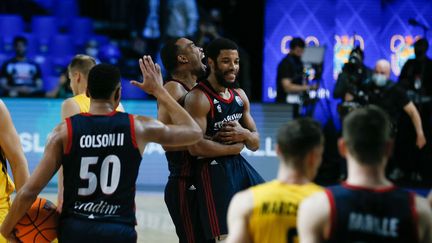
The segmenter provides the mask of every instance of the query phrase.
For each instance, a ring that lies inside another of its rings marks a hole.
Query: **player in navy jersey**
[[[227,39],[220,38],[213,41],[208,45],[206,52],[210,73],[207,80],[199,83],[185,98],[185,108],[197,122],[200,126],[205,136],[200,142],[189,147],[189,151],[193,156],[197,156],[196,165],[197,192],[201,220],[207,239],[223,240],[227,234],[226,214],[230,200],[235,193],[256,184],[263,182],[262,178],[240,154],[244,146],[253,151],[259,149],[259,137],[255,123],[250,113],[250,106],[249,101],[243,90],[234,88],[239,67],[238,47],[235,43]]]
[[[425,198],[420,197],[411,192],[395,187],[385,176],[385,167],[392,150],[392,142],[390,138],[391,130],[390,122],[383,110],[374,106],[355,110],[348,114],[343,123],[343,134],[338,143],[340,153],[347,158],[348,166],[348,179],[340,185],[328,188],[325,192],[315,194],[303,202],[299,210],[298,225],[300,241],[304,243],[325,242],[384,242],[388,243],[399,242],[432,242],[432,212]]]
[[[165,189],[164,199],[171,217],[175,226],[179,242],[192,243],[198,243],[205,242],[203,231],[199,220],[194,181],[191,158],[185,146],[180,147],[164,146],[170,174]],[[191,40],[184,38],[177,38],[166,42],[161,50],[161,57],[163,64],[169,75],[164,87],[170,94],[180,105],[184,105],[184,97],[195,85],[197,79],[205,75],[206,68],[202,61],[204,54],[202,48],[196,46]],[[166,124],[172,124],[170,115],[163,105],[158,105],[158,119]]]
[[[135,183],[142,154],[147,143],[154,142],[166,145],[175,145],[186,146],[196,142],[203,137],[200,128],[187,113],[169,94],[163,87],[159,66],[154,64],[149,56],[144,56],[140,61],[140,67],[144,77],[144,83],[132,81],[132,83],[153,96],[169,111],[174,125],[167,125],[148,117],[143,117],[114,111],[119,104],[121,94],[120,73],[116,67],[106,64],[99,64],[92,68],[89,74],[87,92],[91,100],[89,113],[79,114],[67,119],[53,130],[45,148],[43,158],[29,180],[17,194],[10,211],[1,228],[1,233],[9,239],[14,241],[13,228],[28,209],[39,193],[62,164],[64,171],[64,203],[59,228],[59,242],[137,242],[137,236],[134,228],[136,223],[134,203],[135,191]]]

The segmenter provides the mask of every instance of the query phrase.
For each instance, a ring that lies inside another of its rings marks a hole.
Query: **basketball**
[[[50,201],[44,198],[40,198],[38,197],[24,216],[18,223],[15,228],[16,232],[15,233],[16,237],[23,243],[41,243],[50,242],[57,238],[57,230],[59,214],[56,210],[56,206]]]

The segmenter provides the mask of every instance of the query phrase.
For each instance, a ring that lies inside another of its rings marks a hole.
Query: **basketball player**
[[[29,173],[26,159],[24,155],[19,137],[14,126],[9,112],[3,101],[0,100],[0,225],[2,224],[9,210],[11,201],[10,199],[10,195],[14,190],[14,184],[9,176],[7,172],[7,161],[9,162],[17,191],[20,190],[29,177]],[[6,239],[0,235],[0,243],[7,243]]]
[[[196,242],[205,242],[203,231],[199,222],[198,210],[197,206],[191,159],[186,147],[170,147],[164,146],[170,174],[165,189],[164,199],[171,217],[175,226],[179,242],[191,243]],[[204,54],[202,48],[196,46],[191,40],[184,38],[176,38],[165,43],[161,50],[161,58],[164,66],[168,72],[170,77],[166,82],[164,87],[168,92],[180,105],[184,105],[184,97],[195,85],[198,78],[205,75],[206,68],[202,61]],[[166,109],[163,105],[158,104],[158,119],[165,124],[172,124],[171,118]]]
[[[391,128],[389,119],[381,108],[372,106],[355,110],[348,114],[343,123],[343,134],[338,143],[340,153],[346,157],[348,165],[348,179],[339,186],[331,187],[324,192],[320,192],[304,200],[299,209],[298,227],[300,239],[302,243],[322,242],[432,242],[432,212],[425,198],[417,196],[413,193],[396,187],[385,177],[385,166],[391,153],[392,143],[390,138]]]
[[[228,231],[226,221],[227,209],[232,196],[239,191],[263,182],[262,178],[240,154],[244,146],[253,151],[259,149],[259,137],[255,123],[250,113],[250,105],[247,97],[242,89],[234,89],[239,66],[238,46],[230,40],[221,38],[213,41],[208,45],[207,54],[210,71],[208,80],[199,83],[187,95],[185,99],[185,107],[202,129],[205,139],[189,147],[189,152],[194,156],[198,157],[196,164],[197,193],[201,220],[207,240],[215,239],[220,240],[225,238]]]
[[[321,161],[323,149],[324,138],[318,123],[309,118],[302,118],[291,121],[280,128],[277,137],[277,141],[276,152],[280,160],[277,179],[271,182],[255,186],[236,194],[231,201],[228,213],[228,222],[229,234],[226,242],[231,242],[290,243],[298,242],[296,222],[298,207],[302,199],[323,189],[311,182],[315,176]]]
[[[91,68],[97,64],[94,58],[90,56],[79,54],[74,57],[68,67],[68,76],[70,80],[70,84],[74,97],[69,98],[65,100],[62,104],[61,111],[61,117],[62,121],[71,116],[81,113],[88,113],[90,106],[90,98],[86,95],[87,83],[88,75]],[[60,213],[61,211],[63,199],[63,179],[62,166],[58,173],[58,195],[57,209]],[[125,111],[120,103],[116,110],[119,111]]]
[[[199,127],[187,113],[168,93],[163,87],[159,66],[154,64],[149,56],[144,56],[140,61],[140,67],[144,77],[143,84],[132,80],[133,84],[157,98],[159,103],[164,105],[173,119],[174,125],[166,125],[153,119],[115,111],[120,101],[121,93],[120,73],[116,67],[106,64],[99,64],[92,68],[89,74],[87,91],[91,100],[89,113],[79,114],[68,118],[54,129],[47,143],[42,160],[26,184],[17,194],[10,211],[1,228],[1,233],[9,239],[13,240],[12,229],[28,209],[39,193],[52,177],[61,164],[64,168],[64,201],[59,230],[59,242],[136,242],[137,235],[134,227],[136,223],[134,202],[135,185],[142,154],[147,143],[154,142],[169,145],[189,145],[198,141],[202,136]]]

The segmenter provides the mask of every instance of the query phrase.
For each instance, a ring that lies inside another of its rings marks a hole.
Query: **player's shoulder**
[[[185,98],[185,103],[188,104],[199,105],[210,104],[208,96],[204,93],[204,91],[198,88],[195,88],[190,91],[187,94]]]
[[[432,217],[432,214],[430,205],[427,199],[421,196],[415,195],[415,204],[418,214],[421,215],[421,214],[428,215],[431,217]]]
[[[174,81],[167,81],[169,82],[165,83],[164,87],[173,98],[177,100],[185,95],[188,91],[181,83]]]
[[[253,202],[252,204],[254,198],[253,193],[251,189],[245,189],[247,190],[240,191],[235,194],[232,199],[230,204],[234,205],[231,207],[241,207],[244,211],[248,211],[252,210],[253,206]]]

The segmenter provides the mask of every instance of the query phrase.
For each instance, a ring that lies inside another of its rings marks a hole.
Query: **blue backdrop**
[[[276,95],[276,72],[278,63],[289,52],[289,41],[294,37],[303,37],[308,45],[318,45],[326,47],[323,76],[319,92],[321,99],[317,106],[315,117],[323,121],[332,118],[337,122],[335,107],[336,102],[331,97],[337,75],[346,61],[352,48],[358,45],[364,49],[365,55],[365,64],[372,68],[378,59],[384,58],[390,61],[392,66],[392,78],[396,80],[404,63],[410,58],[415,57],[412,45],[415,40],[424,34],[420,27],[414,27],[408,24],[408,19],[413,18],[428,26],[432,26],[432,1],[425,0],[293,0],[266,0],[264,36],[263,87],[263,102],[273,102]]]

